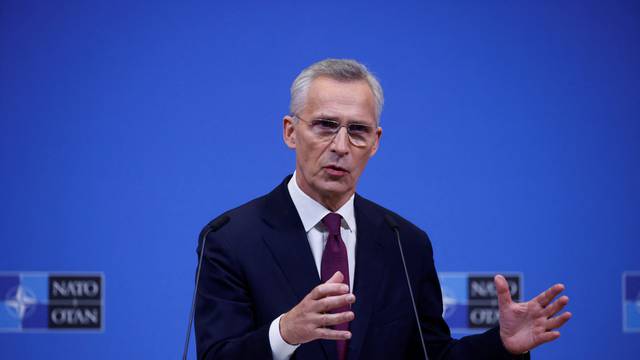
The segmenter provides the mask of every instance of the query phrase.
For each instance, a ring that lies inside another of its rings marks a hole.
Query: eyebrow
[[[330,120],[339,121],[339,117],[335,116],[332,116],[321,113],[321,114],[318,115],[313,117],[313,118],[318,119],[323,119]]]
[[[322,114],[316,115],[318,116],[313,116],[314,119],[321,119],[330,120],[338,122],[340,122],[340,118],[336,116],[332,116],[321,113]],[[347,121],[347,124],[357,124],[370,126],[374,126],[375,125],[370,125],[365,121],[355,119],[357,120]]]

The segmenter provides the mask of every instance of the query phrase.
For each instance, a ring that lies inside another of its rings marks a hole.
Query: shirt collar
[[[296,173],[295,171],[287,186],[290,195],[304,226],[305,232],[309,232],[314,227],[328,214],[332,212],[321,204],[309,196],[300,189],[297,183],[296,177]],[[354,195],[352,195],[342,207],[335,212],[343,217],[343,226],[346,222],[346,227],[352,231],[355,230],[354,201]]]

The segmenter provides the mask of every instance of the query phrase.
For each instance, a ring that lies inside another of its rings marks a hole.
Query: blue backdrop
[[[439,271],[521,271],[527,299],[556,282],[565,282],[574,318],[565,326],[560,340],[533,351],[536,359],[633,359],[640,353],[640,333],[622,333],[622,271],[640,269],[640,3],[636,1],[426,2],[422,1],[310,2],[199,2],[35,1],[3,0],[0,11],[0,271],[104,271],[106,283],[106,325],[104,333],[0,334],[0,358],[114,359],[119,358],[177,358],[181,352],[193,285],[196,237],[202,225],[221,212],[269,191],[294,168],[294,155],[281,141],[281,120],[288,108],[288,87],[301,68],[326,57],[358,58],[379,76],[386,93],[381,148],[361,178],[359,192],[408,218],[431,234]]]

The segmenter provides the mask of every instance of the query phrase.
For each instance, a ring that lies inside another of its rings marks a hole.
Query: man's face
[[[284,117],[284,140],[289,147],[296,150],[297,183],[304,192],[333,211],[342,206],[355,191],[356,184],[369,159],[377,150],[382,129],[376,126],[375,103],[373,93],[365,81],[342,82],[326,77],[319,77],[312,81],[308,90],[306,102],[303,110],[296,115],[303,120],[295,119],[289,116]],[[369,125],[373,130],[370,140],[365,146],[357,147],[350,142],[346,127],[342,127],[334,137],[324,138],[318,137],[312,130],[311,122],[317,119],[328,119],[336,121],[343,125],[354,123]]]

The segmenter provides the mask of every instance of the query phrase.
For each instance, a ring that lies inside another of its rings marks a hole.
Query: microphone
[[[199,280],[202,261],[207,237],[209,233],[217,231],[224,226],[230,221],[230,217],[227,215],[222,215],[208,223],[201,231],[199,235],[199,240],[202,244],[201,246],[197,270],[195,286],[193,294],[186,337],[182,359],[186,360],[187,357],[191,330],[194,314],[195,303]]]
[[[389,214],[385,214],[384,218],[388,226],[393,230],[394,230],[400,253],[406,279],[408,287],[414,313],[418,329],[421,344],[425,360],[429,360],[426,349],[420,323],[418,314],[412,289],[407,268],[403,251],[400,239],[399,227],[397,223],[393,217]]]

